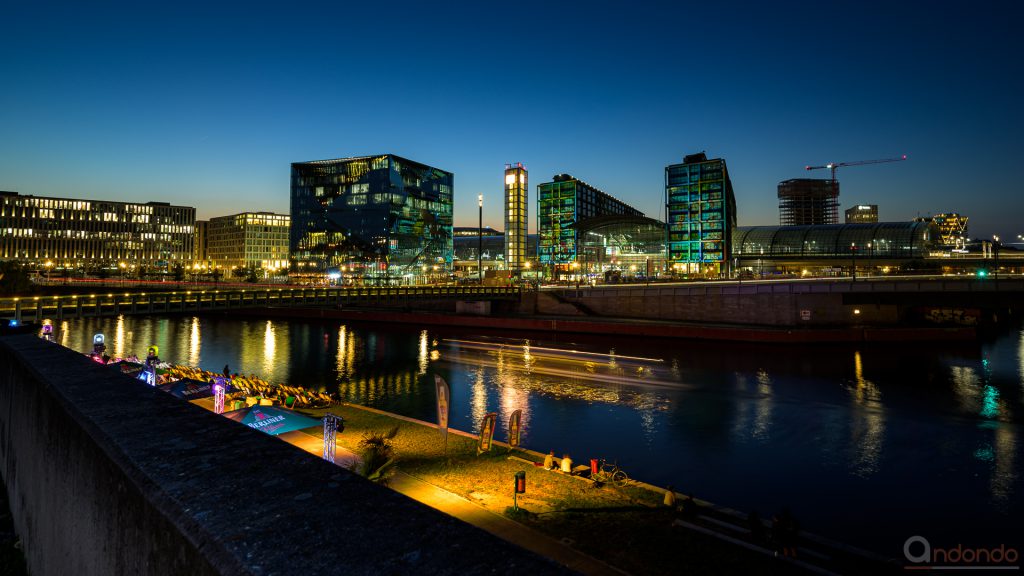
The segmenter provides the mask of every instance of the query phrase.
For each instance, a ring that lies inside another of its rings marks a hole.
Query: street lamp
[[[482,263],[482,202],[483,198],[482,194],[478,194],[479,223],[478,230],[478,283],[482,285],[483,278]]]
[[[850,249],[851,251],[851,282],[856,282],[856,259],[855,261],[857,247],[855,243],[851,243]]]
[[[1000,237],[997,235],[993,235],[993,244],[994,266],[994,280],[998,282],[999,269],[998,256],[999,258]]]

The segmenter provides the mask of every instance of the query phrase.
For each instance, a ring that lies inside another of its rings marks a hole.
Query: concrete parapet
[[[0,337],[0,472],[9,492],[11,512],[32,575],[186,574],[403,574],[562,573],[554,564],[275,439],[166,394],[54,344],[25,335]]]

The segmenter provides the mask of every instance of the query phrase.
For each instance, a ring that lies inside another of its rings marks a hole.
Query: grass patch
[[[476,455],[476,439],[449,433],[446,452],[439,431],[435,428],[348,406],[301,410],[317,418],[330,411],[345,418],[345,430],[336,438],[339,445],[356,452],[360,438],[369,433],[385,433],[397,425],[398,432],[393,441],[397,469],[457,494],[497,514],[505,516],[573,546],[630,573],[651,574],[792,573],[792,566],[778,564],[771,559],[707,536],[671,525],[677,513],[661,505],[662,495],[636,486],[617,487],[607,484],[599,486],[588,480],[546,470],[532,464],[534,456],[517,450],[514,454],[531,462],[510,459],[507,448],[496,446],[488,453]],[[514,474],[522,469],[526,472],[526,493],[518,495],[519,511],[513,509]]]

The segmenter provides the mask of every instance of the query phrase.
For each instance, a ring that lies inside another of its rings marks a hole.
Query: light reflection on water
[[[968,524],[973,534],[998,534],[1011,518],[1022,516],[1021,443],[1017,440],[1024,397],[1024,331],[981,349],[915,350],[911,356],[881,348],[822,347],[807,351],[782,347],[597,339],[586,345],[545,341],[323,323],[189,317],[173,318],[126,318],[65,321],[59,338],[74,348],[88,352],[94,331],[115,335],[107,341],[115,355],[144,353],[147,345],[157,343],[165,360],[198,365],[217,372],[227,363],[234,371],[335,393],[344,399],[431,421],[436,418],[432,374],[440,374],[452,385],[452,427],[476,431],[485,413],[498,412],[500,441],[512,411],[521,410],[523,445],[544,452],[568,453],[579,462],[598,455],[618,460],[632,476],[664,485],[670,483],[727,506],[769,512],[787,505],[818,531],[878,549],[903,540],[921,525],[946,527],[951,538]],[[892,518],[892,510],[902,510],[903,518]]]

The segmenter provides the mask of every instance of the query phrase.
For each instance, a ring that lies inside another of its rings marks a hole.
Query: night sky
[[[475,3],[461,7],[422,2],[296,3],[54,3],[6,2],[0,41],[0,188],[29,194],[141,201],[155,200],[197,206],[200,219],[248,210],[288,211],[290,162],[393,152],[455,173],[455,225],[476,226],[476,194],[485,195],[485,224],[502,228],[502,166],[520,160],[530,171],[531,230],[535,225],[535,186],[566,171],[658,218],[662,218],[664,167],[695,151],[726,158],[735,187],[740,225],[778,224],[777,182],[810,175],[804,165],[909,155],[907,162],[840,169],[841,210],[858,203],[879,203],[882,221],[903,220],[944,210],[968,214],[972,237],[1024,234],[1024,144],[1021,6],[1018,2],[794,3],[600,3]]]

